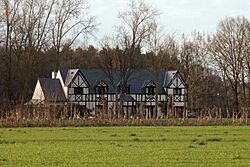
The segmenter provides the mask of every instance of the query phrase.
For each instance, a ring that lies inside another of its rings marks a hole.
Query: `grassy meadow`
[[[241,166],[250,167],[250,126],[207,126],[163,127],[77,127],[55,128],[4,128],[0,129],[0,167],[9,166],[19,167],[28,166],[70,166],[158,166],[198,166],[210,166],[208,167],[216,166],[220,167]]]

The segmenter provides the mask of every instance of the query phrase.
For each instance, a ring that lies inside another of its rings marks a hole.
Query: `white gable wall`
[[[69,101],[78,101],[76,102],[82,101],[86,101],[89,97],[88,98],[89,90],[87,82],[80,72],[77,72],[73,78],[73,79],[70,83],[68,87],[68,94],[67,99],[68,97]],[[83,95],[75,95],[74,92],[74,88],[77,88],[75,87],[79,87],[83,88]],[[86,105],[85,102],[84,105]]]
[[[185,103],[186,98],[185,98],[187,94],[187,89],[181,78],[181,77],[177,72],[174,77],[173,75],[173,81],[172,79],[171,83],[167,89],[167,94],[171,96],[172,96],[172,102],[173,106],[185,106],[186,101]],[[181,94],[179,95],[174,95],[174,88],[178,88],[181,89]]]
[[[185,86],[183,82],[178,74],[175,74],[178,76],[174,77],[173,81],[172,79],[172,84],[168,87],[173,88],[177,88],[175,87],[181,88],[185,88]]]
[[[45,97],[43,91],[41,87],[41,85],[39,81],[40,80],[38,80],[33,94],[32,99],[40,101],[40,102],[45,100]]]
[[[89,89],[87,83],[83,77],[79,72],[78,74],[75,78],[74,81],[73,79],[70,85],[70,88],[74,88],[80,86],[78,87],[83,87],[83,94],[87,94],[89,93]],[[74,93],[70,91],[68,92],[71,94],[72,94]],[[71,90],[73,91],[73,89]]]
[[[173,89],[175,88],[179,88],[181,89],[181,93],[182,95],[186,94],[186,87],[184,82],[183,84],[183,82],[178,73],[177,73],[175,77],[174,75],[174,78],[171,83],[171,85],[169,85],[169,88],[167,90],[168,95],[173,95]]]

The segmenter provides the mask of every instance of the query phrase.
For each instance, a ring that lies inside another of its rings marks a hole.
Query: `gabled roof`
[[[128,82],[128,83],[130,86],[130,90],[131,94],[135,93],[136,94],[143,93],[143,87],[145,87],[148,83],[152,81],[152,82],[160,84],[159,85],[158,93],[164,93],[163,86],[164,77],[166,72],[165,70],[160,71],[156,72],[157,71],[143,70],[138,70],[133,72]]]
[[[136,100],[130,95],[125,95],[125,102],[135,102]]]
[[[131,74],[127,83],[130,87],[130,90],[131,94],[136,94],[143,93],[143,89],[146,85],[152,81],[152,82],[157,83],[159,84],[159,88],[158,92],[160,93],[164,93],[164,89],[163,88],[167,87],[177,72],[178,71],[168,71],[164,70],[158,71],[157,72],[152,70],[134,70]],[[112,71],[113,83],[114,81],[115,89],[113,86],[108,77],[103,70],[99,69],[71,69],[65,70],[67,69],[61,69],[63,70],[59,70],[61,74],[64,81],[65,85],[69,85],[78,71],[80,72],[87,81],[90,86],[89,92],[93,94],[94,88],[100,81],[106,82],[104,83],[107,84],[109,93],[116,93],[117,89],[117,85],[119,85],[119,71],[115,70]]]
[[[142,86],[142,88],[146,87],[151,83],[153,83],[154,87],[156,85],[154,81],[152,80],[145,80]]]
[[[67,77],[68,69],[60,69],[59,71],[62,77],[62,79],[64,83],[64,85]]]
[[[178,71],[167,71],[165,74],[163,85],[164,88],[166,88],[169,84],[175,75]]]
[[[71,82],[74,77],[77,73],[79,69],[69,69],[67,73],[66,82],[65,80],[65,85],[68,86]]]
[[[145,80],[143,83],[142,88],[146,87],[150,82],[150,80]]]
[[[136,102],[136,100],[130,95],[125,95],[124,98],[124,102]],[[120,99],[119,97],[118,99]]]
[[[93,85],[94,87],[99,86],[106,86],[107,85],[105,81],[101,80],[96,80]]]
[[[110,81],[110,80],[107,76],[103,70],[99,69],[80,69],[81,72],[84,76],[88,82],[90,86],[90,93],[93,93],[95,85],[102,81],[108,86],[108,89],[109,93],[114,93],[116,92],[116,88],[114,88],[114,87]],[[112,76],[114,79],[114,84],[117,85],[118,81],[117,76],[115,71],[116,70],[112,71]]]
[[[38,81],[39,81],[43,92],[45,97],[45,101],[50,101],[55,102],[62,101],[66,101],[66,99],[61,85],[59,79],[45,78],[39,78]]]
[[[167,82],[166,81],[166,85],[164,85],[165,88],[170,87],[170,86],[174,80],[175,78],[179,77],[179,78],[182,82],[185,87],[187,87],[187,85],[182,77],[178,71],[176,71],[174,72],[173,70],[172,74],[169,75],[170,80]]]

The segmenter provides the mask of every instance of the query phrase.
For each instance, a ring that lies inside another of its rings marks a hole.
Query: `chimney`
[[[58,73],[56,71],[52,71],[52,79],[56,79],[56,74]]]

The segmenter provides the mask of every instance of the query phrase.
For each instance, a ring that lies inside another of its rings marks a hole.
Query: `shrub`
[[[238,160],[243,158],[238,154],[232,158],[235,160]]]
[[[211,138],[207,139],[208,142],[217,142],[222,141],[222,138],[216,137]]]
[[[138,138],[134,138],[133,141],[137,141],[137,142],[141,140]]]
[[[201,145],[205,145],[207,144],[203,141],[200,141],[196,144]]]
[[[197,139],[193,139],[192,142],[197,142],[199,140]]]
[[[0,144],[15,144],[17,142],[13,141],[0,140]]]
[[[116,137],[118,135],[115,134],[111,134],[111,137]]]

